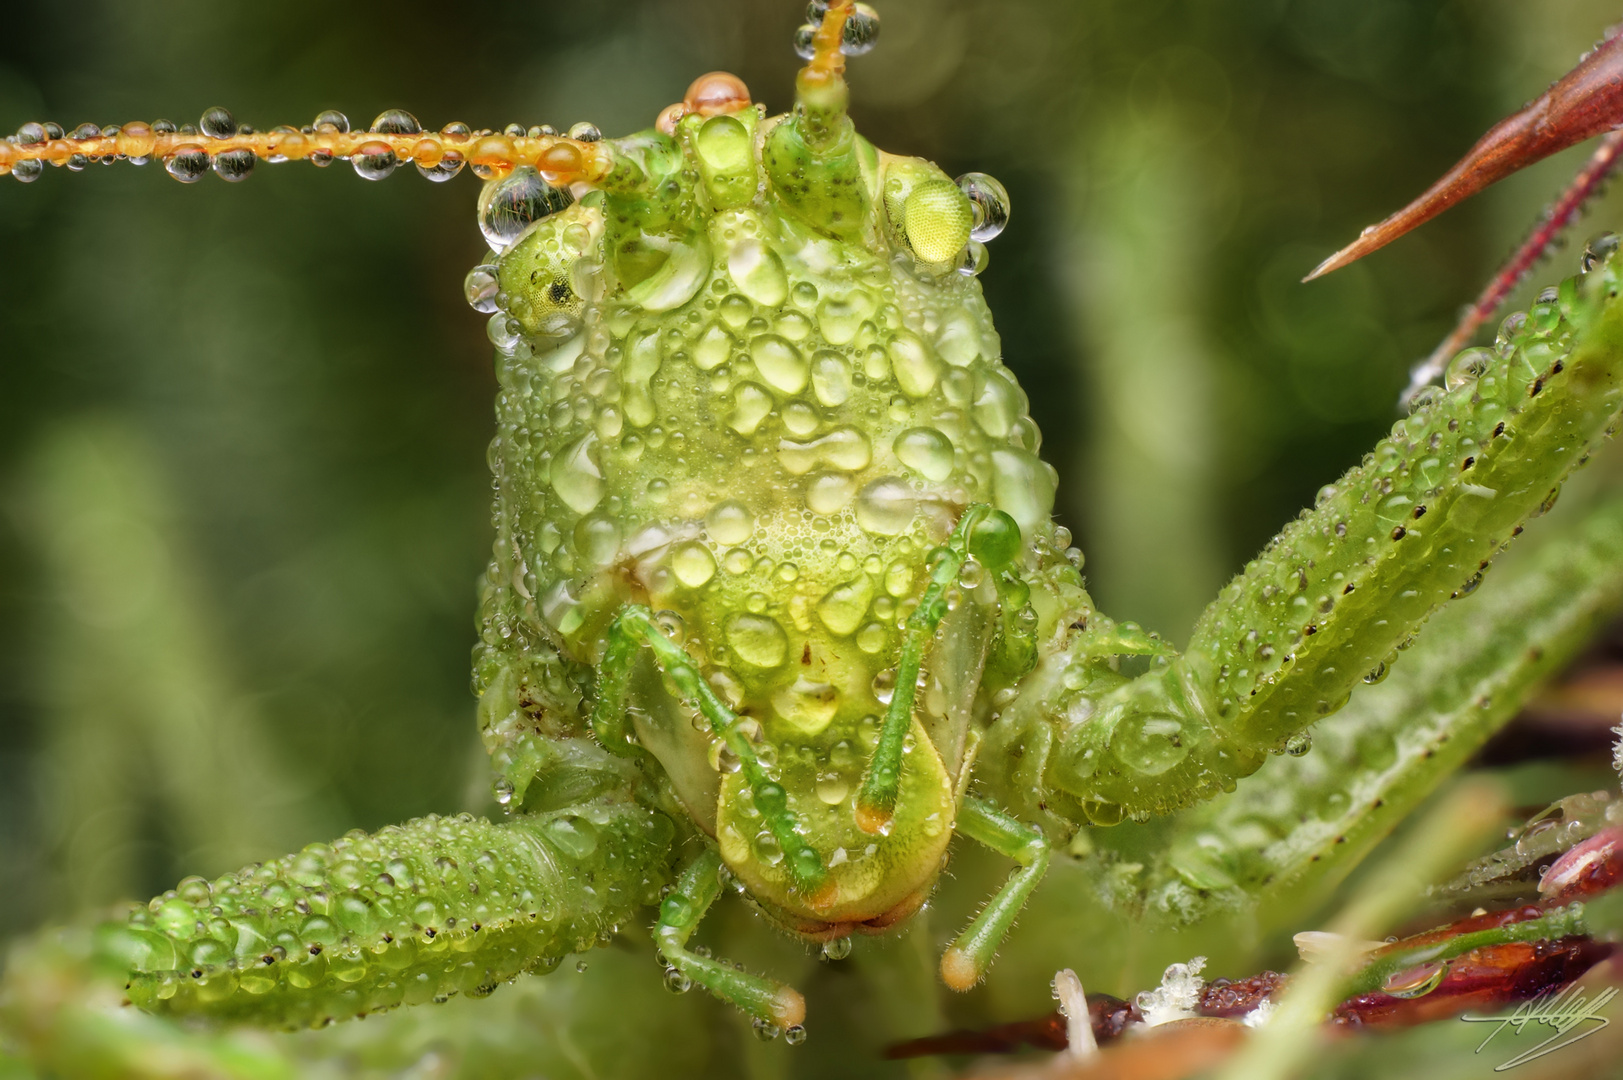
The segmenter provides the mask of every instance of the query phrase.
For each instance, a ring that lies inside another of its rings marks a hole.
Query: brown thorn
[[[1365,229],[1355,241],[1326,259],[1302,280],[1312,281],[1375,251],[1493,183],[1556,152],[1616,126],[1623,120],[1623,37],[1609,36],[1535,101],[1491,128],[1458,163],[1414,201],[1379,223]]]
[[[1413,372],[1402,400],[1405,404],[1421,389],[1442,373],[1453,356],[1468,345],[1482,326],[1493,317],[1511,293],[1525,278],[1562,232],[1574,222],[1583,206],[1597,191],[1616,168],[1623,150],[1623,128],[1609,132],[1524,242],[1490,281],[1476,301],[1465,310],[1454,329]]]

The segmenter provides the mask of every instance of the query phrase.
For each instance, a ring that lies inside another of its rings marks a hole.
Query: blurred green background
[[[462,303],[461,278],[486,250],[474,223],[475,178],[431,186],[408,171],[370,185],[344,165],[260,167],[245,185],[176,185],[156,166],[52,170],[31,186],[0,180],[0,862],[0,924],[7,934],[346,830],[485,803],[467,675],[476,579],[490,544],[485,459],[494,384],[481,319]],[[882,0],[879,48],[852,63],[856,123],[878,146],[996,175],[1010,190],[1014,214],[981,279],[1062,481],[1058,512],[1086,552],[1088,581],[1105,610],[1181,638],[1218,585],[1390,425],[1409,364],[1430,350],[1585,153],[1578,149],[1508,181],[1370,260],[1309,287],[1297,282],[1321,257],[1415,194],[1491,125],[1573,64],[1619,10],[1603,0]],[[430,126],[592,121],[611,135],[643,128],[702,71],[734,70],[774,112],[790,102],[797,0],[640,0],[425,3],[14,0],[0,17],[0,131],[27,121],[191,120],[216,103],[262,129],[339,107],[357,123],[404,105]],[[1623,207],[1605,202],[1574,238],[1623,221]],[[1570,274],[1576,247],[1539,276]]]

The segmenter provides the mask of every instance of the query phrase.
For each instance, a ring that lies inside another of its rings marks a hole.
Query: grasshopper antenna
[[[400,108],[386,111],[366,130],[354,132],[344,114],[329,110],[301,129],[283,125],[262,133],[236,121],[228,110],[216,106],[204,113],[198,125],[138,121],[102,128],[87,123],[67,132],[54,123],[28,123],[0,142],[0,171],[26,183],[39,177],[46,164],[78,171],[95,162],[127,160],[137,164],[160,160],[169,174],[184,183],[196,182],[210,171],[231,182],[246,179],[258,161],[307,160],[320,167],[343,158],[365,179],[382,180],[408,161],[430,181],[447,181],[469,166],[482,179],[500,179],[519,166],[534,166],[552,185],[601,182],[614,168],[612,156],[599,141],[602,135],[589,124],[577,124],[564,136],[547,125],[527,128],[514,124],[499,133],[452,122],[437,132],[425,131],[415,117]]]
[[[1616,28],[1571,71],[1552,85],[1544,94],[1488,131],[1454,167],[1410,204],[1378,224],[1367,227],[1354,242],[1327,258],[1303,280],[1312,281],[1373,252],[1495,182],[1550,155],[1623,123],[1623,39]]]

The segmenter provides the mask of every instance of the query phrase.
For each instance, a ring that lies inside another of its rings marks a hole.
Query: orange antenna
[[[1381,222],[1363,230],[1359,238],[1324,261],[1303,280],[1310,281],[1342,267],[1382,247],[1491,184],[1558,151],[1623,124],[1623,39],[1614,32],[1531,104],[1491,128],[1454,167],[1410,204]]]
[[[320,167],[345,158],[364,179],[382,179],[408,161],[431,180],[447,180],[469,165],[482,179],[500,178],[520,166],[534,166],[554,185],[600,181],[611,169],[610,156],[599,143],[600,133],[589,124],[576,125],[566,137],[545,126],[524,129],[514,125],[501,133],[451,123],[438,132],[424,131],[414,116],[403,110],[390,110],[379,116],[368,131],[352,131],[342,113],[324,112],[304,128],[280,127],[261,133],[236,122],[227,109],[216,107],[205,112],[199,126],[135,122],[103,129],[87,124],[66,133],[54,125],[27,123],[11,138],[0,142],[0,172],[27,181],[37,177],[45,164],[77,170],[94,161],[126,159],[139,164],[160,159],[169,173],[185,183],[195,181],[211,170],[229,181],[246,179],[257,161],[309,160]]]

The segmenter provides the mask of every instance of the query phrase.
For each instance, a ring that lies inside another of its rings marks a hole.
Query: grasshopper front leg
[[[1045,810],[1102,825],[1160,814],[1228,790],[1316,722],[1339,709],[1366,674],[1394,661],[1396,652],[1447,599],[1471,591],[1496,554],[1552,499],[1561,482],[1608,429],[1623,398],[1623,307],[1615,299],[1619,270],[1611,264],[1545,295],[1496,353],[1472,349],[1452,365],[1448,389],[1428,396],[1365,460],[1320,494],[1318,504],[1284,529],[1204,613],[1184,654],[1158,657],[1134,680],[1116,674],[1112,643],[1082,620],[1021,685],[1021,695],[992,728],[992,744],[1025,747],[1024,771],[1046,792]]]

